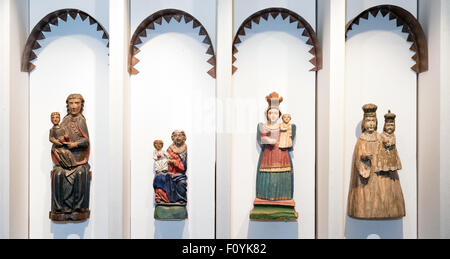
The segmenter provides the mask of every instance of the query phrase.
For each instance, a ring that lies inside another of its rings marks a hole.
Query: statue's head
[[[282,115],[281,111],[277,108],[271,108],[267,110],[266,111],[266,117],[269,123],[276,123],[281,116]]]
[[[71,94],[67,97],[66,101],[67,113],[72,115],[74,116],[82,113],[84,109],[84,99],[82,95],[80,94]]]
[[[283,114],[282,117],[283,122],[287,124],[288,123],[289,123],[291,119],[291,115],[289,114]]]
[[[392,111],[388,110],[388,113],[384,115],[385,119],[385,123],[384,126],[383,131],[389,134],[391,134],[395,132],[395,121],[396,115],[390,112]]]
[[[268,103],[268,107],[266,111],[266,117],[269,123],[276,123],[281,116],[282,114],[279,108],[280,104],[283,100],[283,97],[279,96],[277,92],[272,92],[270,95],[266,96],[266,100]]]
[[[157,151],[160,151],[163,147],[163,141],[161,140],[155,140],[153,143],[154,146]]]
[[[51,115],[51,121],[53,125],[58,125],[60,121],[60,113],[58,112],[52,112]]]
[[[376,114],[377,106],[374,104],[365,104],[362,108],[364,112],[364,115],[363,120],[361,125],[362,129],[362,132],[366,132],[371,133],[375,132],[377,129],[377,119]]]
[[[173,142],[176,146],[181,146],[185,143],[186,139],[186,136],[184,131],[182,130],[176,130],[172,132],[171,138]]]

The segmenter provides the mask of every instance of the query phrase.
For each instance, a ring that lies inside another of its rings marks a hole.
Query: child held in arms
[[[84,161],[77,162],[74,156],[71,151],[64,147],[70,140],[68,134],[64,128],[59,125],[60,120],[60,116],[59,112],[52,112],[51,115],[51,121],[53,126],[50,130],[49,141],[54,144],[52,148],[52,152],[58,164],[64,168],[71,168],[80,165],[87,163],[87,159],[82,160]]]
[[[289,123],[291,119],[291,115],[289,114],[284,114],[283,113],[282,118],[283,123],[280,124],[280,137],[279,148],[291,148],[293,144],[292,139],[292,124]]]

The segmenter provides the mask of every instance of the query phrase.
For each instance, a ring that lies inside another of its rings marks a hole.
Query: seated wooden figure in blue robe
[[[166,151],[162,151],[163,142],[157,139],[154,143],[156,149],[154,153],[155,167],[155,176],[153,184],[155,192],[155,210],[154,215],[155,219],[168,220],[182,220],[187,218],[187,212],[186,208],[187,200],[187,178],[186,174],[187,168],[187,145],[185,144],[186,138],[184,131],[177,130],[172,133],[172,140],[173,142]]]

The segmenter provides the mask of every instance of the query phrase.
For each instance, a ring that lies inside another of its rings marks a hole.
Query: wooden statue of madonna
[[[295,210],[295,203],[293,199],[294,186],[293,183],[293,166],[290,154],[293,148],[293,142],[296,130],[295,124],[290,124],[291,115],[287,114],[282,115],[279,105],[284,100],[275,91],[265,98],[268,103],[268,108],[266,112],[267,123],[259,123],[257,129],[257,141],[261,148],[261,151],[257,168],[256,191],[256,198],[254,202],[254,207],[250,214],[250,219],[254,220],[277,221],[294,221],[298,219],[298,214]],[[277,122],[282,116],[282,123]]]
[[[171,136],[173,143],[168,147],[167,151],[163,151],[163,140],[155,140],[154,143],[155,150],[153,155],[154,163],[154,170],[155,174],[153,183],[153,187],[155,192],[155,203],[154,218],[161,220],[185,220],[188,216],[186,207],[187,203],[187,178],[186,174],[187,168],[187,149],[185,132],[181,130],[175,130]]]
[[[52,144],[51,155],[54,166],[51,172],[51,210],[49,214],[49,218],[54,221],[81,221],[90,217],[89,203],[91,175],[90,166],[88,162],[90,149],[89,135],[85,117],[83,116],[84,100],[81,94],[71,94],[66,98],[67,114],[59,126],[60,114],[56,112],[51,113],[51,121],[54,126],[50,129],[49,140]]]
[[[397,116],[389,111],[385,116],[385,122],[383,133],[378,134],[377,129],[377,121],[376,114],[377,106],[373,104],[367,104],[363,106],[364,116],[362,123],[362,133],[355,146],[353,158],[353,162],[348,199],[348,216],[359,219],[391,219],[400,218],[405,216],[405,205],[399,178],[397,171],[401,169],[401,164],[396,147],[395,130],[395,117]]]

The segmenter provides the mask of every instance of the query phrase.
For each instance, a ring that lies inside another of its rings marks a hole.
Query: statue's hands
[[[372,159],[372,154],[364,154],[362,155],[361,156],[361,160],[364,161],[368,161]]]
[[[370,167],[364,166],[362,166],[360,171],[360,175],[364,178],[368,178],[370,175]]]
[[[176,162],[176,160],[174,159],[170,159],[169,158],[168,163],[173,164],[177,163]]]
[[[271,138],[267,137],[263,137],[262,140],[262,144],[264,144],[275,145],[277,141],[276,139]]]
[[[73,149],[78,147],[78,146],[77,142],[63,142],[63,144],[67,145],[69,149]]]

